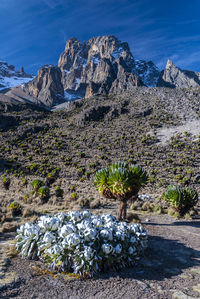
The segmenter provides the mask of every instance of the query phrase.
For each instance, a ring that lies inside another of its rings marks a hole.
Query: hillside
[[[195,136],[190,132],[178,133],[178,127],[192,120],[199,121],[199,106],[200,96],[199,89],[195,89],[186,91],[161,88],[136,88],[133,91],[116,96],[100,96],[69,103],[66,110],[54,112],[25,110],[18,112],[9,112],[1,114],[1,171],[11,177],[11,188],[6,192],[2,189],[1,209],[6,211],[5,207],[12,199],[19,200],[24,207],[31,207],[37,210],[38,199],[31,195],[31,181],[36,177],[40,177],[44,180],[53,169],[57,170],[56,180],[51,187],[51,196],[48,207],[52,210],[52,204],[59,206],[68,202],[69,206],[77,205],[81,206],[91,198],[91,203],[98,201],[102,206],[105,202],[95,190],[92,182],[95,171],[114,161],[123,160],[137,162],[143,166],[149,172],[150,180],[144,192],[155,198],[159,197],[167,184],[174,182],[193,185],[199,190],[199,186],[194,179],[199,175],[199,136],[200,132],[196,127]],[[60,184],[64,190],[64,200],[57,202],[54,188]],[[164,146],[162,140],[162,130],[170,131],[169,128],[174,128],[174,137],[165,138]],[[28,185],[23,186],[22,182],[24,178],[28,179]],[[75,199],[70,198],[72,193],[76,193]],[[24,199],[28,193],[28,199]]]
[[[133,291],[136,298],[199,298],[199,233],[200,201],[184,217],[176,212],[163,200],[162,195],[170,183],[194,187],[200,195],[200,96],[199,73],[179,69],[171,61],[167,62],[166,69],[160,73],[153,63],[135,59],[130,51],[129,46],[112,36],[106,36],[91,39],[83,44],[74,38],[68,41],[65,50],[60,57],[58,66],[46,65],[39,70],[37,76],[28,82],[18,86],[4,86],[0,94],[0,272],[0,290],[3,298],[27,298],[31,293],[34,298],[63,298],[67,295],[72,298],[131,298]],[[132,164],[140,164],[148,173],[148,183],[140,192],[135,202],[128,202],[128,222],[141,222],[147,230],[149,237],[149,246],[142,260],[133,267],[120,271],[113,269],[92,279],[78,279],[63,272],[59,274],[46,269],[41,261],[24,260],[17,256],[12,244],[16,229],[23,223],[36,220],[40,215],[66,211],[87,209],[96,214],[108,213],[117,216],[118,201],[111,199],[106,199],[95,189],[93,181],[96,171],[117,161],[125,161]],[[50,193],[43,199],[34,188],[33,183],[34,179],[41,180]]]
[[[134,218],[133,213],[137,213],[149,235],[149,248],[146,253],[146,257],[133,268],[118,272],[105,273],[93,280],[72,280],[62,275],[55,278],[44,269],[41,262],[23,260],[18,257],[12,258],[10,266],[6,264],[7,259],[0,254],[0,260],[3,266],[2,293],[5,298],[15,295],[25,299],[31,291],[39,298],[45,298],[66,293],[74,298],[93,296],[97,294],[104,299],[107,294],[108,285],[112,291],[117,290],[117,298],[126,294],[129,298],[133,288],[136,296],[163,298],[174,298],[188,294],[192,298],[198,297],[199,270],[197,262],[199,246],[198,238],[199,222],[200,208],[198,204],[187,216],[194,219],[189,221],[166,215],[170,210],[168,205],[159,198],[169,183],[194,186],[200,193],[199,172],[200,131],[179,133],[179,127],[192,121],[199,121],[199,108],[200,94],[198,88],[187,90],[160,88],[148,88],[142,87],[117,96],[98,96],[69,103],[65,110],[55,112],[26,109],[19,111],[1,112],[1,121],[0,148],[1,170],[11,181],[9,190],[5,190],[1,181],[0,200],[0,210],[1,232],[4,232],[1,244],[6,246],[5,237],[12,238],[12,232],[22,223],[35,220],[40,214],[72,210],[88,209],[97,214],[108,213],[117,214],[117,201],[105,199],[93,187],[93,176],[96,171],[114,161],[123,160],[141,164],[149,174],[149,183],[140,193],[137,201],[133,204],[129,203],[128,215]],[[45,202],[35,195],[31,184],[36,177],[50,183],[50,198]],[[15,200],[21,207],[22,215],[14,216],[8,205]],[[167,138],[163,144],[161,135],[163,128],[168,132],[170,127],[175,133],[171,139]],[[62,197],[55,196],[57,188],[62,188],[64,192]],[[52,181],[46,180],[53,172]]]

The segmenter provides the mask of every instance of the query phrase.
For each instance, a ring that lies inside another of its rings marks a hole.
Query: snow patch
[[[31,78],[27,78],[12,76],[14,77],[4,77],[0,78],[0,84],[4,86],[5,87],[1,87],[0,90],[2,90],[6,88],[10,88],[21,85],[27,83],[33,79],[33,77]]]
[[[64,97],[66,101],[73,101],[77,99],[80,99],[81,97],[82,96],[78,96],[77,93],[70,92],[64,91]]]
[[[134,65],[132,71],[134,73],[140,77],[140,78],[147,87],[154,87],[158,84],[157,83],[159,76],[160,73],[157,67],[153,64],[149,62],[142,60],[135,59],[134,61]]]
[[[81,79],[80,78],[76,78],[75,83],[79,85],[81,81]]]
[[[114,50],[111,54],[115,59],[119,59],[117,58],[121,57],[123,50],[122,46],[121,48],[120,46],[119,48]]]
[[[97,57],[92,57],[91,60],[95,63],[93,64],[98,64],[100,61],[101,60]]]

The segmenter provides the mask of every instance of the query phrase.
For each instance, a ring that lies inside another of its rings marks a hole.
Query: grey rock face
[[[30,95],[34,97],[39,99],[45,106],[50,107],[51,107],[57,104],[64,102],[64,91],[63,86],[61,80],[62,75],[60,70],[58,67],[50,65],[46,65],[41,68],[38,72],[38,76],[31,81],[27,84],[25,85],[24,90],[26,92]]]
[[[143,86],[142,78],[146,84],[155,85],[156,78],[158,77],[158,71],[152,63],[140,62],[139,60],[135,61],[129,48],[128,43],[119,41],[115,36],[101,36],[91,39],[83,44],[75,38],[70,39],[66,44],[65,51],[61,54],[58,65],[62,73],[62,82],[65,90],[72,90],[77,91],[81,88],[85,87],[85,97],[89,97],[94,94],[101,93],[105,94],[122,92],[120,91],[123,90],[130,89],[135,86]],[[140,64],[143,69],[139,71]]]
[[[177,88],[175,87],[181,88],[185,88],[196,87],[200,86],[200,73],[191,71],[183,70],[182,70],[175,65],[172,61],[168,60],[166,66],[165,70],[161,72],[157,85],[159,87],[164,87]]]
[[[160,71],[159,70],[152,61],[149,61],[147,62],[143,60],[136,60],[135,59],[134,64],[132,71],[137,75],[138,75],[143,82],[147,87],[155,87],[157,84],[158,79],[160,75]]]

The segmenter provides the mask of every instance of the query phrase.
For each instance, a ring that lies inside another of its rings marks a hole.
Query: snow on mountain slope
[[[134,65],[132,69],[133,72],[140,77],[140,78],[147,87],[154,87],[158,84],[157,83],[160,73],[159,69],[158,69],[152,61],[147,61],[134,59]]]
[[[32,75],[26,74],[23,69],[23,67],[21,71],[15,71],[15,70],[14,66],[10,65],[9,65],[5,62],[1,60],[0,61],[0,91],[5,90],[3,89],[11,88],[16,86],[21,85],[28,82],[34,78],[34,76]]]
[[[84,86],[87,91],[85,91],[85,95],[90,96],[95,93],[116,93],[124,89],[129,89],[135,86],[140,86],[145,85],[149,87],[155,86],[160,73],[156,66],[151,61],[147,62],[143,60],[135,60],[135,59],[131,52],[127,42],[122,42],[113,35],[109,35],[107,36],[99,36],[95,38],[92,38],[86,42],[82,43],[77,38],[72,38],[67,41],[65,49],[59,59],[58,65],[62,73],[62,80],[63,86],[66,91],[70,90],[77,91]]]

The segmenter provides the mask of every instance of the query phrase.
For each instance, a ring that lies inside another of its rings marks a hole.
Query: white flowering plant
[[[21,225],[17,231],[16,240],[16,247],[18,251],[23,257],[31,259],[39,259],[45,262],[55,270],[71,272],[76,274],[93,276],[95,273],[100,272],[104,267],[108,268],[113,266],[121,268],[132,264],[136,261],[147,246],[147,234],[144,228],[139,224],[129,224],[125,222],[119,222],[114,216],[107,214],[101,216],[95,215],[87,211],[74,211],[65,213],[59,213],[53,216],[47,215],[42,216],[34,223],[28,223]]]

